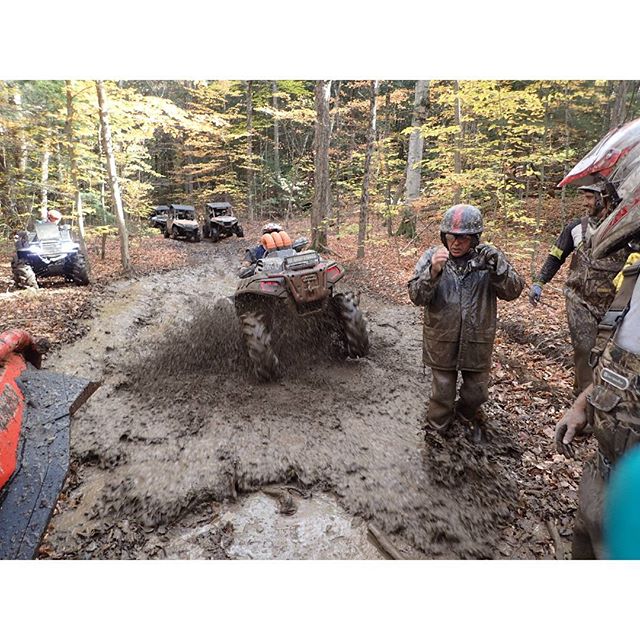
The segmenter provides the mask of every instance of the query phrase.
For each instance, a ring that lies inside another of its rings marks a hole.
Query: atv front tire
[[[204,223],[202,231],[202,236],[205,238],[209,238],[211,234],[211,229],[210,225]]]
[[[11,264],[14,279],[16,287],[22,289],[26,289],[30,288],[35,289],[39,288],[34,271],[31,266],[27,263],[14,257]]]
[[[336,319],[338,323],[343,341],[347,357],[357,358],[366,356],[369,351],[369,339],[366,322],[361,312],[358,307],[355,297],[353,293],[341,293],[334,295],[332,300]]]
[[[165,227],[163,230],[163,235],[165,239],[169,239],[170,237],[170,235],[168,229]]]
[[[89,284],[89,276],[86,261],[84,255],[78,252],[77,254],[68,257],[65,266],[65,275],[68,275],[74,283],[81,286],[85,286]]]
[[[249,312],[242,315],[240,319],[244,342],[253,365],[256,376],[262,381],[268,381],[277,377],[278,373],[279,361],[271,345],[271,335],[263,316],[260,314]]]
[[[244,236],[244,232],[242,227],[238,224],[235,229],[235,233],[238,238],[243,238]]]

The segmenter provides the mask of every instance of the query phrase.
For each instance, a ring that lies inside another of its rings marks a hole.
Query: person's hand
[[[572,442],[575,435],[583,430],[587,423],[586,402],[581,402],[579,397],[565,413],[556,426],[555,433],[556,450],[568,458],[574,458],[575,454]]]
[[[477,251],[482,257],[487,268],[500,275],[506,270],[506,263],[503,255],[495,246],[489,245],[484,245]]]
[[[542,285],[539,283],[534,283],[531,287],[529,293],[529,299],[532,305],[537,305],[540,301],[542,293]]]
[[[431,276],[435,278],[442,270],[446,261],[448,260],[449,256],[449,250],[445,247],[441,247],[436,250],[431,259]]]

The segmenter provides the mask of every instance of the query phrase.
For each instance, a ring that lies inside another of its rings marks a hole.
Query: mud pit
[[[289,371],[278,383],[260,384],[254,379],[241,347],[232,306],[224,298],[232,294],[242,244],[234,239],[223,244],[188,245],[194,265],[184,269],[113,284],[105,294],[86,337],[47,359],[48,368],[102,380],[103,385],[76,416],[72,425],[72,471],[45,540],[46,555],[57,558],[221,558],[242,556],[240,549],[253,545],[268,554],[260,540],[247,541],[247,534],[260,536],[259,526],[247,529],[247,518],[227,516],[241,501],[266,495],[258,492],[266,485],[297,487],[300,492],[311,492],[316,515],[350,522],[354,537],[370,522],[385,533],[405,558],[491,558],[514,554],[504,543],[502,532],[515,522],[521,456],[510,424],[498,416],[489,442],[476,448],[457,430],[446,440],[422,432],[429,380],[421,367],[421,316],[418,308],[383,303],[364,296],[360,302],[370,327],[371,353],[365,360],[343,362],[332,360],[321,341],[304,350],[295,335],[285,335],[281,343]],[[301,546],[290,545],[273,557],[382,557],[367,543],[335,545],[334,555],[327,555],[326,540],[310,534]],[[287,532],[286,518],[304,518],[305,504],[294,515],[272,514],[272,528]]]

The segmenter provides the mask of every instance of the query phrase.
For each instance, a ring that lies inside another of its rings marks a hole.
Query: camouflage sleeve
[[[491,284],[498,298],[508,301],[517,299],[520,295],[525,284],[524,279],[520,276],[501,251],[495,249],[497,256],[495,271],[491,272]]]
[[[432,280],[430,269],[432,256],[436,250],[435,246],[426,251],[419,260],[414,270],[414,273],[408,283],[408,291],[411,301],[418,306],[424,306],[428,305],[432,298],[440,278],[442,272]]]
[[[576,248],[574,240],[573,231],[575,227],[581,224],[580,219],[576,219],[567,224],[559,236],[554,245],[550,248],[549,253],[535,281],[541,284],[545,284],[552,279],[570,254]]]

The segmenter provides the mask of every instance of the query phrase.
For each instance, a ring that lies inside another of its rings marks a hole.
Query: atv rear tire
[[[31,266],[27,263],[14,257],[11,264],[14,279],[16,287],[22,289],[37,289],[39,288],[35,274]]]
[[[209,238],[211,234],[211,229],[210,225],[206,224],[204,224],[202,230],[202,236],[205,238]]]
[[[169,239],[170,237],[170,235],[168,229],[165,227],[163,230],[163,234],[164,238]]]
[[[219,241],[221,235],[220,231],[218,227],[214,225],[214,226],[211,227],[211,233],[210,235],[211,239],[214,243]]]
[[[340,328],[347,357],[357,358],[366,356],[369,351],[369,339],[366,322],[358,306],[353,293],[340,293],[333,296],[333,303],[336,319]]]
[[[69,256],[66,261],[65,268],[65,275],[69,276],[76,285],[85,286],[89,284],[89,276],[86,261],[84,255],[78,252],[77,254]]]
[[[253,365],[256,376],[262,381],[268,381],[278,377],[279,361],[271,345],[271,334],[263,316],[260,314],[249,312],[242,315],[240,319],[244,342]]]

